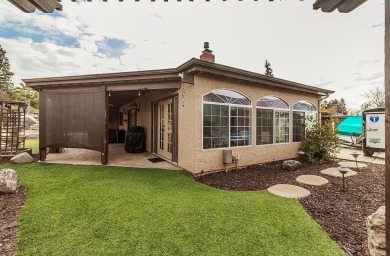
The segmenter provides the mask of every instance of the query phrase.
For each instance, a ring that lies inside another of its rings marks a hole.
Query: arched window
[[[315,106],[311,103],[307,101],[302,100],[297,102],[293,105],[293,142],[298,142],[302,141],[303,135],[304,137],[305,128],[312,126],[315,122],[315,120],[317,116],[317,110]]]
[[[251,145],[251,101],[243,95],[235,91],[224,89],[216,89],[203,96],[203,149],[243,146]]]
[[[259,145],[265,144],[284,143],[289,143],[289,105],[285,101],[280,98],[273,96],[266,96],[257,101],[256,108],[256,144]]]

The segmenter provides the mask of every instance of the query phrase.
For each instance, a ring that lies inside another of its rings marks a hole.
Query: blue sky
[[[21,78],[28,78],[114,72],[169,68],[176,67],[193,57],[198,57],[203,49],[203,42],[208,41],[218,63],[257,72],[263,73],[265,58],[271,63],[275,76],[281,78],[337,91],[331,98],[345,98],[348,107],[357,107],[365,100],[362,94],[377,85],[383,85],[384,71],[384,0],[370,0],[350,14],[324,13],[312,9],[313,1],[284,0],[278,1],[198,1],[194,2],[184,1],[124,1],[92,2],[82,1],[75,3],[68,0],[62,0],[63,11],[56,11],[52,14],[44,14],[38,11],[32,14],[27,14],[20,11],[7,1],[0,1],[0,45],[6,50],[14,75],[14,82],[19,83]]]

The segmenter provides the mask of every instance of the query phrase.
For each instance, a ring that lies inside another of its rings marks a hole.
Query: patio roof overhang
[[[107,90],[120,91],[131,89],[133,90],[144,89],[148,83],[147,89],[158,89],[177,88],[177,83],[181,80],[175,69],[162,69],[160,70],[140,71],[115,73],[97,74],[73,76],[53,77],[29,79],[22,79],[26,84],[36,90],[57,88],[80,87],[106,86]]]
[[[109,92],[110,96],[109,100],[111,105],[117,107],[126,103],[137,97],[140,93],[144,94],[156,90],[176,89],[180,88],[180,78],[177,71],[174,69],[166,69],[162,70],[141,71],[129,72],[113,73],[73,76],[55,77],[31,79],[22,79],[29,86],[38,91],[43,90],[70,90],[73,88],[87,88],[104,87]]]

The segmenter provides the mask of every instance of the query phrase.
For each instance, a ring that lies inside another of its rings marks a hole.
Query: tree
[[[349,108],[348,111],[348,115],[353,116],[357,116],[361,115],[361,111],[359,109],[355,108]]]
[[[325,109],[331,109],[337,114],[341,114],[346,115],[348,112],[346,106],[345,100],[342,97],[340,100],[336,99],[333,99],[329,101],[329,102],[325,100],[322,104],[321,107]]]
[[[14,86],[12,82],[12,77],[14,74],[10,69],[10,64],[8,59],[6,56],[6,51],[0,46],[0,100],[7,100],[22,101],[28,104],[34,109],[38,109],[39,104],[38,99],[38,92],[29,87],[22,83],[18,86]]]
[[[12,84],[12,78],[13,74],[10,70],[10,64],[8,59],[6,56],[6,51],[0,46],[0,89],[3,93],[4,92],[8,93],[11,88],[13,87]]]
[[[361,105],[362,112],[363,111],[371,108],[384,107],[385,105],[385,93],[383,85],[378,85],[373,88],[362,95],[363,96],[367,98],[367,101]]]
[[[304,138],[301,143],[301,149],[304,153],[302,157],[308,162],[314,164],[319,163],[323,163],[330,158],[335,156],[339,151],[339,139],[337,133],[337,129],[334,129],[334,123],[338,122],[335,120],[328,120],[323,124],[315,123],[309,128],[305,130],[305,134]]]
[[[39,97],[38,92],[34,90],[30,87],[24,84],[25,83],[20,83],[20,85],[16,87],[13,87],[9,92],[10,98],[13,100],[18,101],[22,101],[29,105],[30,106],[35,109],[39,109]]]
[[[264,64],[265,69],[265,73],[264,74],[268,76],[272,76],[273,78],[273,68],[272,70],[271,65],[267,60],[266,58],[265,62],[265,66]]]

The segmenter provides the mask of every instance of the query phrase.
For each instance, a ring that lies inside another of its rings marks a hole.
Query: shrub
[[[301,149],[304,153],[303,158],[310,163],[322,163],[331,157],[335,157],[339,150],[339,140],[336,129],[334,129],[335,120],[329,120],[322,124],[316,123],[305,129],[305,135],[301,143]]]

